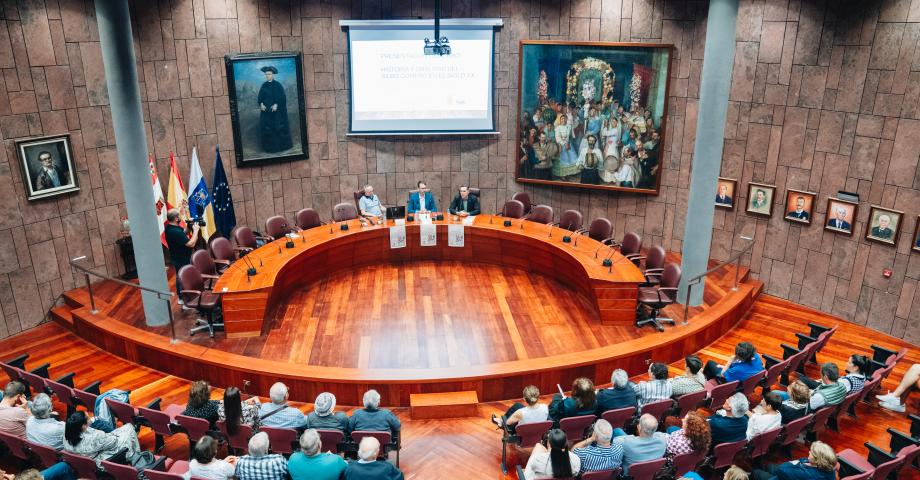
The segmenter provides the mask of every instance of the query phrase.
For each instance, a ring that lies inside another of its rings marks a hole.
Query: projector
[[[425,38],[424,55],[437,55],[442,56],[451,54],[451,49],[448,38],[445,36],[435,41]]]

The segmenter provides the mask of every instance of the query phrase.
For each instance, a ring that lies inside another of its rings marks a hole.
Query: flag
[[[207,241],[216,230],[212,205],[212,199],[203,176],[199,162],[197,152],[197,148],[193,147],[190,163],[190,174],[188,199],[190,218],[200,218],[204,220],[205,224],[201,229],[201,233],[204,239]]]
[[[180,213],[180,225],[186,229],[185,220],[189,218],[189,212],[187,196],[181,181],[172,151],[170,153],[170,175],[167,194],[167,204],[170,209],[178,209]]]
[[[152,182],[153,193],[159,229],[161,236],[161,241],[165,247],[166,244],[165,235],[165,225],[167,221],[167,203],[163,195],[162,188],[157,175],[152,154],[149,158],[149,165]]]
[[[225,171],[222,162],[219,149],[219,146],[216,150],[216,156],[211,196],[216,216],[216,226],[218,231],[228,238],[232,230],[236,225],[235,215],[231,193],[229,188]]]

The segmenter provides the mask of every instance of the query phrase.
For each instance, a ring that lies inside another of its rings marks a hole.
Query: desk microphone
[[[245,261],[243,262],[248,266],[247,273],[247,280],[252,276],[256,275],[257,271],[254,265],[248,257],[249,256],[244,256],[241,258]]]
[[[334,233],[334,229],[333,231],[334,226],[337,222],[332,218],[329,223],[330,229],[330,235]]]
[[[549,233],[548,237],[551,238],[552,238],[552,231],[555,225],[554,223],[550,223],[549,226]]]
[[[524,228],[524,223],[526,219],[526,217],[522,217],[521,220],[520,225],[520,229],[523,230]]]
[[[614,262],[610,262],[609,258],[604,260],[607,267],[608,265],[608,273],[612,273],[612,266],[617,264],[626,259],[628,259],[629,258],[624,256]],[[611,257],[613,252],[612,250],[611,255]]]

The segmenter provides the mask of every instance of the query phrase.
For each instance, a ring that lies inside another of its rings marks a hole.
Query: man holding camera
[[[177,209],[170,209],[167,214],[167,224],[165,228],[165,237],[169,251],[171,262],[176,272],[176,289],[177,295],[182,289],[178,274],[182,267],[191,263],[191,257],[194,247],[198,240],[201,226],[198,221],[193,223],[191,229],[191,237],[188,236],[181,225],[180,211]],[[183,304],[180,296],[178,303]]]

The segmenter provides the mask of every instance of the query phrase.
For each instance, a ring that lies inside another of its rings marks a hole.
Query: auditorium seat
[[[354,219],[358,217],[358,211],[356,206],[343,202],[334,206],[332,212],[332,218],[334,222],[340,222]]]
[[[217,421],[217,427],[227,441],[227,443],[234,455],[243,454],[248,451],[248,443],[253,434],[253,429],[251,426],[241,423],[238,427],[236,434],[229,434],[225,421]]]
[[[628,471],[629,478],[632,480],[654,480],[665,466],[667,459],[665,458],[661,458],[642,462],[637,462],[630,465]]]
[[[756,435],[752,438],[750,440],[749,454],[752,459],[757,459],[767,454],[773,443],[778,439],[782,432],[782,427],[778,427],[773,429],[766,431]]]
[[[380,446],[379,458],[386,459],[391,451],[396,451],[396,466],[399,466],[400,449],[399,436],[393,437],[390,432],[372,431],[353,431],[351,434],[351,438],[355,445],[359,445],[362,438],[367,437],[374,437],[379,441],[381,448]]]
[[[500,216],[506,217],[514,219],[518,219],[524,217],[525,213],[525,208],[523,203],[517,200],[508,200],[504,205],[501,211]]]
[[[784,449],[784,455],[789,456],[791,453],[792,445],[796,442],[799,437],[808,427],[812,423],[814,415],[812,414],[808,414],[798,419],[793,420],[782,426],[782,431],[780,435],[781,440],[778,444]]]
[[[512,200],[516,200],[522,203],[524,210],[523,215],[528,215],[531,211],[535,204],[532,203],[529,194],[525,192],[517,192],[512,196]]]
[[[715,411],[723,407],[725,401],[735,393],[740,385],[740,381],[737,380],[723,384],[714,386],[710,388],[710,383],[705,384],[708,390],[709,388],[709,395],[710,401],[708,405],[708,410]]]
[[[509,445],[522,448],[530,448],[541,442],[543,438],[553,425],[553,421],[546,421],[542,422],[534,422],[521,425],[517,425],[513,433],[508,425],[503,427],[501,468],[503,473],[507,475],[508,471],[507,464],[507,449]]]
[[[788,360],[784,360],[767,367],[764,377],[759,384],[762,386],[761,394],[764,395],[770,391],[781,375],[789,365]]]
[[[754,392],[757,387],[761,384],[766,375],[766,371],[765,370],[756,373],[744,380],[738,390],[746,396],[751,396]]]
[[[527,217],[528,220],[538,223],[545,224],[549,224],[553,222],[554,212],[551,206],[545,205],[536,205],[531,211]]]
[[[47,468],[59,462],[61,456],[59,451],[51,447],[25,440],[25,449],[43,468]]]
[[[306,230],[326,224],[321,219],[317,211],[311,208],[305,208],[297,212],[296,217],[296,224],[299,229]]]
[[[678,285],[681,277],[681,271],[679,265],[671,263],[666,266],[663,273],[659,284],[652,286],[639,286],[638,296],[639,310],[643,305],[651,308],[651,315],[647,318],[641,320],[637,318],[636,327],[641,327],[647,325],[652,325],[659,331],[665,331],[662,322],[673,325],[675,323],[673,319],[657,317],[661,310],[667,306],[677,302]]]
[[[589,472],[585,472],[580,475],[580,480],[612,480],[619,479],[621,474],[621,468],[611,469],[593,471]]]
[[[673,405],[673,401],[669,398],[642,405],[638,415],[650,414],[658,420],[660,428],[664,426],[664,418]]]
[[[200,418],[187,416],[179,414],[175,416],[176,425],[173,429],[179,432],[185,433],[188,438],[190,456],[192,455],[195,443],[210,432],[210,425],[208,421]]]
[[[7,451],[15,457],[21,460],[28,460],[29,458],[28,454],[25,448],[25,444],[24,439],[6,432],[0,430],[0,444],[5,444]]]
[[[903,449],[895,455],[885,451],[870,442],[864,444],[868,450],[868,458],[864,458],[852,449],[847,449],[837,453],[839,464],[839,472],[841,477],[865,472],[874,469],[873,479],[883,480],[889,478],[890,474],[897,477],[897,472],[920,455],[920,446],[912,446]]]
[[[678,455],[673,458],[672,463],[674,470],[674,478],[680,478],[688,472],[695,471],[697,467],[705,458],[705,453],[697,452],[692,452]]]
[[[715,470],[720,470],[730,467],[733,463],[736,454],[746,448],[747,444],[747,440],[740,440],[740,441],[724,443],[716,445],[713,448],[711,457],[706,462]]]
[[[205,290],[204,279],[198,270],[192,265],[186,265],[179,270],[178,275],[183,288],[179,295],[187,307],[195,309],[200,313],[207,316],[206,320],[196,319],[195,325],[190,331],[190,336],[202,330],[208,331],[210,337],[213,338],[215,330],[223,329],[223,323],[215,322],[214,315],[220,304],[220,295]]]
[[[214,285],[219,278],[217,266],[210,255],[207,250],[201,249],[194,252],[191,258],[192,265],[198,270],[204,280],[206,290],[212,290]]]
[[[828,424],[831,429],[838,432],[840,431],[839,420],[841,416],[848,414],[850,409],[860,397],[861,391],[859,392],[853,392],[847,395],[841,403],[835,409],[828,420]]]
[[[335,430],[317,429],[317,433],[319,434],[322,447],[324,451],[328,451],[337,454],[340,452],[340,445],[344,444],[345,438],[343,431]],[[266,427],[262,427],[262,431],[266,431]]]
[[[138,420],[141,425],[149,427],[155,433],[155,452],[160,451],[165,444],[165,438],[172,436],[174,432],[172,426],[175,422],[175,417],[183,412],[185,407],[175,404],[171,404],[161,411],[157,408],[141,407],[138,408]],[[152,404],[159,404],[159,397]]]
[[[648,250],[645,258],[645,262],[643,270],[643,274],[647,283],[659,283],[665,266],[666,252],[662,246],[657,245]]]
[[[556,222],[550,224],[575,233],[582,229],[583,221],[583,215],[577,210],[571,210],[571,209],[563,212],[558,222]]]
[[[679,417],[682,418],[688,413],[697,409],[706,399],[708,393],[705,389],[697,392],[689,393],[681,396],[677,399],[679,410]]]
[[[293,228],[289,225],[287,220],[284,216],[276,215],[267,219],[265,223],[265,234],[275,240],[283,237],[287,234],[293,231]]]
[[[124,425],[129,424],[134,425],[136,424],[137,410],[131,405],[127,403],[114,400],[110,398],[104,398],[105,402],[115,419],[119,421]]]
[[[563,418],[559,421],[559,428],[565,432],[567,438],[570,443],[579,441],[585,438],[585,433],[588,427],[592,426],[596,419],[596,415],[582,415]]]
[[[86,456],[80,455],[64,450],[62,450],[62,460],[68,464],[74,471],[78,479],[94,479],[99,478],[98,473],[102,473],[97,466],[94,460]]]
[[[296,429],[261,426],[260,431],[264,432],[268,435],[272,452],[286,455],[289,455],[294,452],[294,445],[299,440]],[[321,442],[324,451],[328,451],[329,449],[325,442],[323,442],[320,436]],[[332,446],[337,449],[338,442]]]
[[[103,460],[102,467],[107,477],[110,477],[114,480],[136,480],[143,477],[137,469],[130,465],[121,464],[114,462]],[[154,466],[143,471],[144,474],[152,470],[180,475],[186,473],[190,467],[187,461],[174,461],[165,457],[158,457]]]
[[[626,407],[620,409],[608,410],[602,413],[601,418],[609,422],[613,428],[625,428],[626,423],[634,418],[636,411],[636,407]]]

